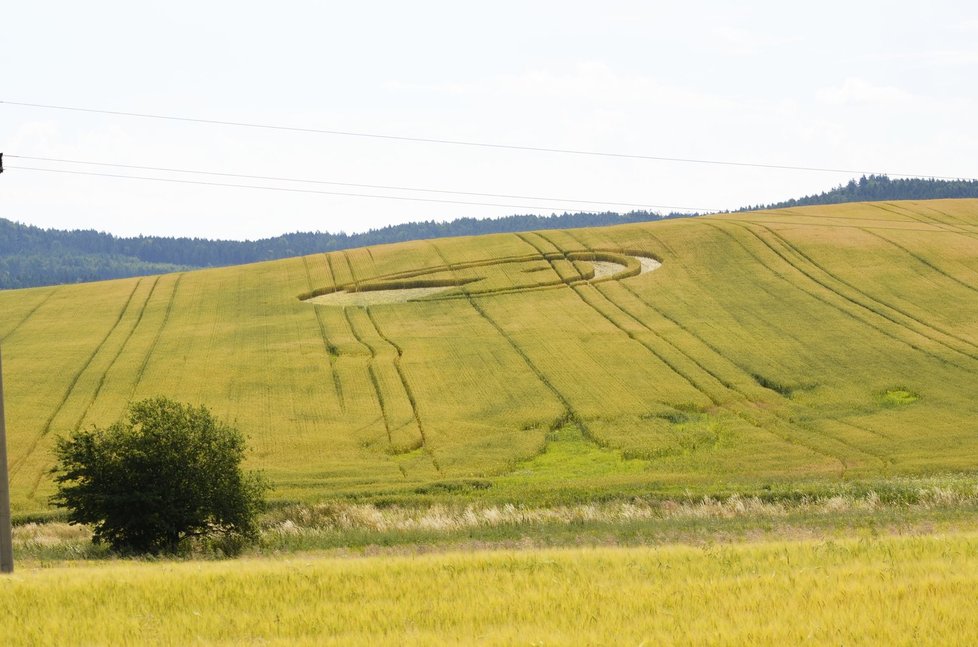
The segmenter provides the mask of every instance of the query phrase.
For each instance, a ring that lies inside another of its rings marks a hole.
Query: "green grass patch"
[[[881,392],[878,397],[881,404],[887,407],[897,407],[904,406],[915,403],[920,399],[920,395],[906,388],[894,388]]]

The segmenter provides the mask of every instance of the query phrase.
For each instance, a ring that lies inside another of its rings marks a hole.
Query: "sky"
[[[978,4],[964,1],[759,2],[497,1],[489,3],[433,2],[185,2],[48,2],[5,3],[0,22],[0,147],[7,170],[0,178],[0,217],[42,227],[101,230],[117,234],[252,239],[296,231],[356,232],[409,221],[601,210],[627,211],[636,206],[722,210],[821,192],[851,179],[852,171],[978,178]],[[478,147],[176,121],[17,106],[9,101],[346,132],[659,157],[840,169],[848,172],[817,172]],[[408,200],[226,187],[50,172],[63,170],[344,193],[397,196]],[[34,157],[308,180],[318,184],[234,178],[24,159]],[[349,187],[341,183],[407,187],[430,192]],[[502,199],[433,191],[523,196]]]

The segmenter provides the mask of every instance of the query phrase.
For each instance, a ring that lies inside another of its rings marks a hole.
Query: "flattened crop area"
[[[973,471],[978,450],[978,406],[971,387],[978,376],[978,200],[878,203],[737,214],[586,230],[536,232],[403,243],[237,267],[84,285],[0,292],[0,333],[3,343],[13,497],[19,512],[46,507],[53,438],[82,426],[117,420],[130,400],[156,395],[205,404],[248,434],[252,465],[266,469],[282,499],[315,500],[336,495],[422,497],[443,493],[480,497],[569,496],[725,487],[762,489],[774,482]]]
[[[557,252],[466,263],[397,273],[364,281],[352,281],[346,284],[321,287],[300,296],[301,300],[320,306],[366,306],[414,301],[436,296],[445,299],[519,292],[626,278],[653,271],[662,265],[655,259],[644,256],[631,256],[605,251],[592,252]]]

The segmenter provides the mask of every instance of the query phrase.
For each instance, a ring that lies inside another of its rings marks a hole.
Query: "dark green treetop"
[[[263,506],[267,485],[259,474],[244,472],[240,466],[245,453],[245,440],[240,431],[215,419],[207,408],[181,404],[165,398],[154,398],[131,404],[126,418],[107,427],[79,430],[56,441],[55,480],[59,487],[51,502],[68,509],[70,523],[94,525],[94,543],[108,543],[116,552],[157,554],[176,552],[185,541],[195,538],[217,538],[224,547],[239,547],[257,538],[256,516]]]

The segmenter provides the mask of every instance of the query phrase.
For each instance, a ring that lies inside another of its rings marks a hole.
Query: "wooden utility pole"
[[[12,543],[12,525],[9,488],[5,425],[2,370],[2,352],[0,352],[0,573],[12,573],[14,565]]]
[[[4,410],[2,367],[2,353],[0,353],[0,573],[13,573],[12,533],[8,471]],[[0,173],[3,173],[3,153],[0,151]]]

